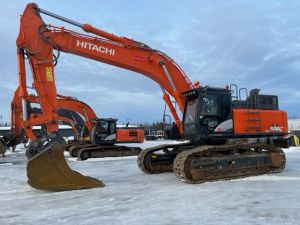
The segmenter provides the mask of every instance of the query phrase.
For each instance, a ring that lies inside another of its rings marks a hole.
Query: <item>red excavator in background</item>
[[[93,110],[86,104],[72,97],[67,96],[57,95],[59,121],[72,127],[75,139],[66,145],[72,157],[77,157],[81,160],[85,160],[89,158],[115,157],[136,155],[140,153],[141,149],[137,147],[128,147],[120,145],[114,145],[117,143],[139,143],[143,142],[142,129],[117,129],[116,119],[108,118],[97,118]],[[32,142],[37,137],[41,137],[46,134],[43,127],[39,130],[34,131],[34,137],[31,132],[27,134],[23,127],[22,128],[23,117],[38,118],[42,113],[40,108],[32,107],[31,103],[39,104],[39,100],[37,96],[33,95],[28,95],[27,104],[25,108],[26,112],[23,111],[21,99],[19,96],[20,87],[16,89],[11,105],[11,132],[7,135],[1,138],[3,144],[3,148],[15,147],[18,143],[26,143],[29,138]],[[27,158],[30,158],[36,154],[35,149],[31,148],[26,151]],[[101,125],[102,130],[95,129]]]
[[[172,59],[162,52],[154,49],[141,42],[111,34],[87,24],[82,24],[55,14],[41,8],[32,3],[27,5],[21,17],[19,34],[17,39],[19,70],[19,77],[25,77],[25,56],[31,67],[34,81],[32,86],[36,89],[43,114],[37,118],[23,117],[23,125],[26,131],[35,125],[43,125],[48,133],[43,139],[36,139],[31,146],[36,149],[37,154],[28,161],[27,170],[28,182],[33,188],[48,190],[67,190],[98,187],[104,184],[100,181],[80,174],[73,171],[67,166],[62,152],[65,148],[65,144],[62,138],[57,134],[59,117],[57,112],[58,106],[54,72],[54,67],[61,51],[67,53],[73,54],[133,71],[145,75],[159,84],[163,93],[163,97],[172,114],[181,137],[189,141],[176,145],[163,145],[142,151],[138,158],[138,165],[145,173],[156,173],[173,170],[179,179],[188,183],[196,183],[221,179],[230,179],[266,173],[281,172],[285,166],[285,153],[276,145],[287,132],[287,117],[285,112],[278,109],[278,98],[274,95],[260,95],[258,89],[252,90],[249,95],[246,89],[239,89],[234,85],[223,88],[200,86],[199,82],[192,83],[178,65]],[[44,14],[77,26],[94,36],[78,33],[64,28],[45,24],[40,14]],[[24,102],[28,101],[26,79],[21,79],[20,84],[20,97]],[[183,115],[181,122],[172,103],[170,96],[174,99]],[[244,101],[240,98],[242,90],[248,95]]]

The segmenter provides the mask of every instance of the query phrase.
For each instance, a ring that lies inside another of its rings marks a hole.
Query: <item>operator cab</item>
[[[223,88],[202,87],[200,88],[191,90],[183,93],[186,98],[185,108],[183,118],[183,136],[188,139],[196,141],[208,139],[211,136],[216,133],[215,130],[220,124],[230,120],[231,114],[231,90]],[[228,130],[225,132],[230,132],[233,130]],[[220,133],[218,131],[218,136]]]
[[[117,119],[109,118],[98,118],[96,119],[95,119],[93,128],[92,129],[91,139],[93,144],[112,144],[116,143],[117,138],[116,135],[116,123]]]

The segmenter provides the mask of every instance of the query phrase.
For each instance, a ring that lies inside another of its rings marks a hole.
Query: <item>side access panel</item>
[[[235,134],[254,134],[265,133],[269,134],[280,133],[287,133],[288,131],[287,120],[287,116],[286,112],[279,110],[265,110],[243,109],[233,109],[233,126]]]
[[[117,129],[117,142],[120,143],[143,143],[144,141],[144,136],[145,138],[144,131],[141,129],[134,129],[130,128],[128,129]]]

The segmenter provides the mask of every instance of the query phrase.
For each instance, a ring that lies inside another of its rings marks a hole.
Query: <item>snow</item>
[[[91,159],[83,162],[72,160],[67,156],[70,167],[83,174],[95,177],[102,180],[107,185],[103,188],[63,192],[53,192],[39,191],[32,188],[26,183],[26,160],[23,146],[19,145],[15,153],[8,151],[5,158],[0,158],[0,225],[31,224],[53,224],[57,225],[64,224],[123,224],[133,225],[160,224],[164,225],[199,224],[219,225],[250,224],[300,224],[300,148],[294,148],[286,149],[287,165],[283,173],[257,176],[227,181],[220,181],[194,185],[185,184],[177,179],[173,173],[169,173],[150,175],[145,174],[138,169],[135,157],[100,159]],[[165,143],[164,141],[147,141],[142,144],[135,144],[135,146],[149,147]]]
[[[72,129],[72,127],[68,125],[66,125],[60,124],[59,127],[59,129]],[[10,131],[11,129],[11,127],[0,127],[0,130]],[[41,126],[33,126],[33,129],[41,129]]]

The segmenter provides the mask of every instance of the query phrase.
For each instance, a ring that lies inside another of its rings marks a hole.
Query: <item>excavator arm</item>
[[[182,124],[170,99],[170,95],[174,98],[182,113],[184,108],[184,97],[181,93],[189,90],[200,84],[193,85],[178,65],[167,55],[144,44],[130,39],[113,35],[99,29],[95,28],[88,24],[80,24],[49,12],[39,8],[34,4],[28,4],[21,18],[20,31],[17,41],[18,48],[27,54],[32,70],[35,82],[34,84],[41,99],[41,104],[44,113],[44,117],[38,121],[27,121],[28,125],[42,122],[46,122],[50,133],[58,129],[55,123],[57,115],[55,111],[57,107],[55,81],[53,64],[56,61],[60,51],[77,55],[129,70],[145,75],[159,84],[163,92],[163,98],[169,107],[177,125],[182,133]],[[93,34],[97,36],[90,36],[69,30],[48,25],[46,25],[40,16],[40,12],[80,27],[86,32]],[[53,61],[53,50],[57,50],[58,54]]]

